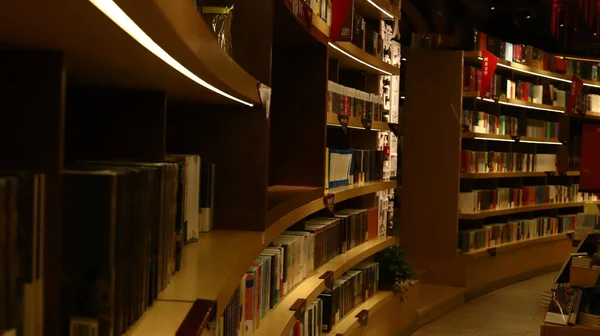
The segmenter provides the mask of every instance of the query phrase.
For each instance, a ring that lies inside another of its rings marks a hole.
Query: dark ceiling
[[[403,0],[403,31],[427,32],[451,35],[465,31],[469,28],[475,28],[503,40],[531,45],[553,52],[592,56],[600,56],[600,43],[594,34],[596,30],[596,24],[591,28],[586,25],[583,15],[583,10],[579,10],[579,0],[561,0],[565,3],[569,3],[570,18],[567,22],[562,21],[563,27],[559,27],[560,35],[558,39],[551,34],[551,0]],[[572,14],[577,11],[581,13],[578,17]],[[577,21],[577,31],[575,31],[575,21]]]

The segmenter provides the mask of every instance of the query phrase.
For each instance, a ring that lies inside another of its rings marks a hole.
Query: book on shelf
[[[581,289],[568,287],[566,288],[562,288],[552,289],[552,294],[549,307],[545,317],[545,322],[562,325],[574,324],[573,313],[576,319],[578,307],[578,303],[581,297]]]
[[[306,310],[302,321],[298,320],[294,325],[293,329],[290,331],[289,336],[320,336],[322,328],[323,300],[318,298],[305,308]]]
[[[281,234],[263,250],[243,277],[234,298],[230,301],[224,313],[215,323],[223,333],[216,335],[235,335],[243,330],[245,335],[253,335],[268,312],[306,278],[310,276],[319,268],[336,256],[347,252],[370,239],[369,228],[378,224],[370,222],[377,219],[369,215],[369,209],[348,209],[338,211],[334,217],[317,217],[300,221]],[[362,272],[368,275],[368,279],[378,279],[370,273],[370,269],[357,266],[351,274],[359,279],[363,279]],[[365,289],[371,294],[377,289],[376,284],[366,282],[361,280],[361,284],[370,284]],[[321,297],[322,302],[314,305],[323,305],[319,310],[319,320],[326,310],[326,300]],[[307,316],[308,321],[315,321],[316,317]]]
[[[215,175],[216,173],[215,164],[210,162],[202,161],[200,171],[200,200],[199,231],[202,232],[210,232],[214,225],[214,209],[213,211],[215,192]]]
[[[178,201],[177,223],[176,228],[177,236],[183,236],[183,241],[187,244],[198,240],[200,221],[200,206],[201,202],[200,193],[200,185],[201,173],[200,175],[201,160],[198,155],[172,155],[167,155],[167,161],[178,163],[179,166]]]
[[[43,291],[43,276],[42,272],[43,254],[42,248],[43,244],[45,197],[45,178],[44,174],[22,171],[0,171],[0,334],[15,335],[38,334],[42,332],[41,328],[43,313],[42,303]]]
[[[556,154],[536,154],[528,153],[506,152],[478,151],[462,150],[461,154],[460,169],[461,173],[491,173],[514,172],[553,172],[557,170],[556,161]]]
[[[332,81],[328,81],[328,87],[326,105],[326,112],[346,116],[376,121],[384,121],[383,96],[369,93],[339,84]]]
[[[576,228],[576,215],[561,215],[556,217],[541,217],[533,219],[521,219],[511,220],[506,223],[487,224],[478,229],[460,230],[458,236],[458,253],[466,253],[484,249],[497,247],[505,244],[537,238],[562,234],[574,231]]]
[[[467,109],[463,109],[462,114],[462,123],[463,131],[476,133],[480,133],[502,135],[519,135],[519,120],[518,118],[502,115],[498,116],[480,111],[475,111]]]
[[[508,209],[525,206],[548,204],[556,204],[572,202],[586,202],[597,201],[599,197],[594,194],[580,193],[578,184],[573,184],[569,185],[554,185],[524,186],[521,188],[502,188],[478,190],[459,193],[459,209],[461,213],[473,213],[478,211]]]
[[[384,177],[383,171],[384,167],[385,156],[383,151],[375,150],[357,150],[350,149],[346,150],[326,148],[326,188],[332,188],[372,181],[382,180]]]

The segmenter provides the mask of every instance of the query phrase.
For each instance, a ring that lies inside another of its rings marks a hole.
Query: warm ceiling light
[[[367,0],[369,3],[383,13],[391,19],[394,19],[394,16],[379,6],[371,0]]]
[[[252,107],[253,104],[235,97],[213,86],[200,78],[182,65],[151,39],[113,0],[89,0],[93,4],[122,29],[144,47],[173,68],[196,83],[212,91],[225,97],[248,106]]]
[[[330,46],[346,56],[360,63],[378,71],[383,73],[387,75],[391,75],[393,74],[389,72],[376,67],[352,55],[330,42],[328,42],[329,46]]]
[[[490,7],[491,10],[495,10],[495,7],[493,6]]]
[[[530,19],[532,17],[529,15],[525,18]]]

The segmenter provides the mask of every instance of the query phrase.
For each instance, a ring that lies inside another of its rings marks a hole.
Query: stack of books
[[[556,154],[534,154],[509,152],[476,151],[466,150],[461,150],[461,160],[460,165],[461,173],[487,173],[510,172],[552,172],[556,171]]]
[[[332,81],[328,81],[328,88],[327,101],[326,108],[327,112],[363,119],[378,121],[383,121],[384,117],[383,96],[369,93],[341,85]]]

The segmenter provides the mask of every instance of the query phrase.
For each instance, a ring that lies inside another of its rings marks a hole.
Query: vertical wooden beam
[[[69,90],[69,96],[66,115],[66,156],[68,161],[87,159],[101,160],[118,159],[156,160],[163,160],[165,156],[166,126],[166,96],[164,92],[152,91],[109,89],[86,89]]]
[[[213,206],[214,212],[214,225],[216,229],[233,229],[259,231],[265,230],[267,205],[268,168],[268,127],[264,109],[233,106],[202,106],[169,104],[167,116],[167,149],[168,153],[191,154],[199,154],[201,159],[215,164],[215,197]]]
[[[4,50],[0,52],[0,101],[2,101],[2,130],[0,134],[0,165],[2,169],[28,170],[46,174],[45,213],[45,227],[43,231],[43,329],[45,335],[62,335],[60,323],[61,313],[60,306],[61,256],[61,179],[60,175],[63,165],[63,146],[65,87],[66,80],[62,53],[57,52]]]

